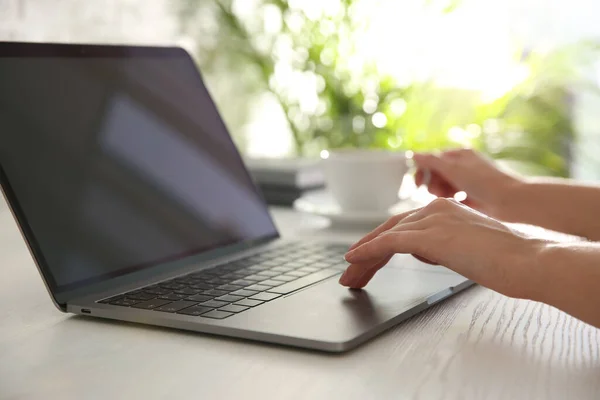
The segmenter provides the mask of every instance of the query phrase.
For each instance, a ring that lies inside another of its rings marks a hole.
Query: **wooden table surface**
[[[1,278],[0,287],[0,398],[7,399],[415,399],[600,399],[600,331],[546,305],[507,298],[484,288],[474,287],[401,324],[350,353],[334,355],[167,329],[65,315],[54,308],[6,206],[2,202],[0,209]],[[325,227],[326,221],[279,209],[272,211],[284,235],[326,235],[341,234]]]

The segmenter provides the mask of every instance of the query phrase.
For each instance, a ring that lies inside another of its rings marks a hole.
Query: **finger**
[[[432,177],[432,172],[428,169],[420,168],[416,170],[415,177],[415,184],[418,188],[419,187],[424,185],[428,187]]]
[[[426,169],[418,168],[415,174],[415,184],[418,188],[419,187],[424,183],[425,173]]]
[[[425,230],[404,230],[402,231],[394,231],[383,234],[349,252],[345,257],[346,261],[352,264],[372,262],[374,260],[378,261],[397,253],[406,254],[416,254],[426,258],[426,254],[422,254],[422,250],[427,240],[427,236],[424,234]]]
[[[351,263],[340,280],[340,282],[357,282],[366,273],[374,268],[381,268],[381,266],[377,267],[383,260],[388,259],[384,262],[384,266],[391,257],[391,255],[382,254],[380,258],[368,260],[368,262],[360,263]],[[415,213],[406,218],[406,220],[411,220],[407,222],[401,221],[393,227],[379,235],[379,237],[401,230],[419,230],[422,223],[419,219],[420,219],[419,213]],[[351,250],[348,254],[352,252]]]
[[[368,283],[375,275],[378,271],[386,265],[392,257],[389,257],[383,262],[378,263],[375,267],[368,269],[361,277],[354,281],[349,282],[348,287],[355,289],[361,289],[365,287]]]
[[[437,174],[432,174],[430,182],[428,186],[428,191],[438,197],[452,197],[456,193],[456,189],[444,179],[444,178]]]
[[[395,226],[399,222],[410,215],[419,211],[423,208],[418,208],[413,210],[402,213],[394,216],[390,218],[385,222],[366,235],[361,239],[350,247],[349,251],[353,250],[357,247],[371,240],[379,235]]]
[[[388,254],[376,259],[369,260],[362,263],[351,264],[347,269],[340,281],[343,285],[355,288],[364,287],[375,274],[378,270],[387,264],[393,255],[394,254]],[[402,221],[392,228],[378,236],[388,235],[401,230],[410,230],[414,231],[419,230],[420,226],[427,226],[417,219],[421,218],[418,213],[415,213],[405,219],[413,219],[413,221],[407,222]]]
[[[413,159],[418,168],[431,170],[430,171],[432,175],[436,174],[447,182],[451,181],[452,176],[456,175],[455,164],[458,157],[449,155],[446,151],[440,155],[428,154],[423,153],[414,155]],[[464,149],[459,151],[464,152]]]
[[[461,157],[468,153],[472,151],[472,150],[464,148],[460,148],[456,149],[453,149],[445,151],[441,154],[441,158],[445,157],[454,158]]]
[[[427,153],[414,153],[413,159],[415,163],[418,168],[423,170],[428,169],[433,172],[437,172],[445,170],[445,162],[438,156],[433,154]]]
[[[386,265],[391,260],[391,255],[373,264],[351,264],[344,273],[340,279],[340,284],[353,288],[363,288],[370,281],[377,271]]]
[[[419,168],[415,175],[415,183],[417,187],[426,184],[429,192],[439,197],[452,197],[456,192],[455,188],[451,185],[445,177],[439,173],[425,168]],[[425,160],[424,165],[431,165],[426,162]]]
[[[370,281],[377,271],[387,264],[393,255],[393,253],[379,258],[375,258],[364,262],[351,264],[346,271],[340,280],[343,285],[355,288],[362,288]],[[405,231],[416,232],[422,230],[431,225],[436,223],[438,217],[434,214],[427,214],[420,212],[411,215],[386,232],[382,233],[379,237],[392,235],[398,232]],[[436,264],[428,259],[416,255],[417,259],[430,264]]]

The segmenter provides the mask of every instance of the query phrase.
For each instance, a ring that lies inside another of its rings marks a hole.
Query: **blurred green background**
[[[180,45],[189,50],[200,66],[207,84],[238,146],[249,157],[317,157],[322,150],[343,147],[371,147],[419,151],[464,146],[476,147],[527,173],[566,176],[594,180],[600,179],[600,102],[594,82],[600,82],[596,40],[600,38],[600,2],[585,0],[149,0],[51,1],[12,0],[0,7],[0,40]]]
[[[230,0],[179,0],[173,4],[182,33],[194,39],[194,53],[209,83],[213,82],[213,93],[241,149],[246,151],[252,146],[250,134],[243,133],[257,98],[266,94],[273,119],[281,116],[292,139],[286,151],[275,155],[316,157],[322,150],[350,147],[424,151],[466,146],[482,150],[497,159],[511,160],[517,169],[529,174],[570,176],[571,145],[574,137],[572,92],[584,90],[595,92],[596,88],[586,77],[585,70],[596,61],[596,41],[586,40],[546,49],[528,49],[518,42],[485,38],[472,41],[480,25],[465,27],[466,35],[459,36],[441,58],[429,59],[423,53],[441,51],[437,48],[423,49],[433,41],[443,42],[445,20],[469,22],[468,16],[461,15],[461,1],[414,0],[410,7],[395,7],[389,2],[351,0],[309,1],[279,0],[234,1]],[[441,26],[429,41],[402,28],[410,17],[418,17]],[[262,134],[262,147],[276,145],[284,130]]]

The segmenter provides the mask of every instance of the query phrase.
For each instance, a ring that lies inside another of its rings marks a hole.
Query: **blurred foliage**
[[[532,173],[565,176],[569,173],[569,145],[574,137],[570,93],[575,86],[584,84],[581,73],[583,65],[591,61],[597,50],[596,43],[580,43],[542,54],[522,51],[515,54],[515,61],[528,67],[530,73],[527,79],[499,98],[492,101],[482,101],[479,93],[460,89],[440,87],[430,81],[416,81],[400,84],[391,77],[381,73],[375,64],[367,61],[357,64],[353,35],[362,22],[357,17],[356,0],[340,0],[341,10],[315,18],[293,7],[293,0],[179,0],[176,8],[183,33],[194,39],[198,61],[205,74],[225,72],[236,79],[234,93],[251,93],[270,92],[280,105],[287,119],[299,155],[314,156],[323,149],[344,147],[381,148],[422,151],[468,145],[486,152],[496,158],[511,159],[530,163]],[[425,7],[434,7],[441,13],[449,13],[461,5],[459,0],[444,1],[422,0]],[[286,83],[295,84],[308,91],[309,95],[299,96]],[[238,10],[242,2],[260,12],[250,14]]]

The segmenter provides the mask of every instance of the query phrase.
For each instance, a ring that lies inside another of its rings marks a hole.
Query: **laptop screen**
[[[115,47],[79,47],[59,46],[49,49],[40,44],[33,51],[0,43],[0,162],[12,195],[44,260],[42,268],[47,281],[55,291],[68,290],[140,269],[231,245],[277,236],[277,232],[263,200],[252,181],[191,59],[183,50]]]

